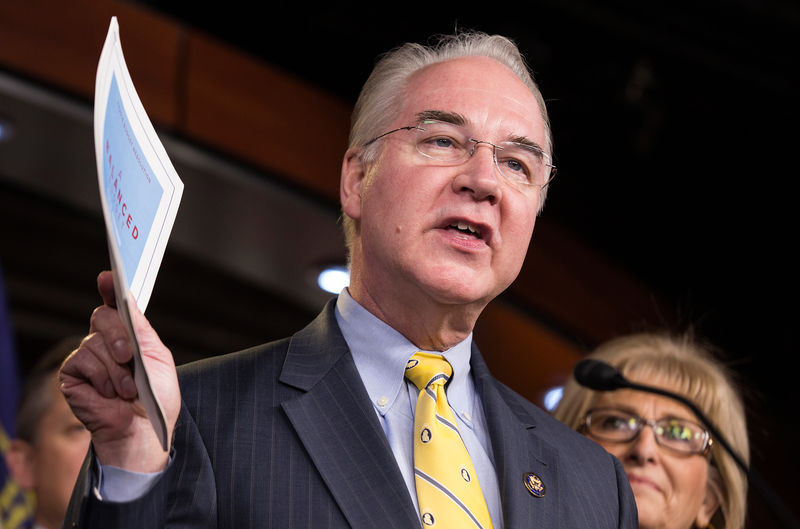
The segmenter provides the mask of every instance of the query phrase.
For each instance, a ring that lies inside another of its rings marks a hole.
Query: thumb
[[[147,319],[141,311],[132,295],[128,297],[130,303],[128,304],[131,321],[141,353],[144,358],[155,358],[162,362],[174,365],[171,354]]]

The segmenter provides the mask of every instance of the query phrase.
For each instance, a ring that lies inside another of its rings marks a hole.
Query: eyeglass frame
[[[608,407],[592,408],[585,413],[582,428],[591,436],[604,441],[619,443],[629,443],[634,441],[639,437],[645,426],[649,426],[653,431],[655,440],[658,446],[665,448],[679,454],[686,455],[706,455],[710,453],[711,448],[714,443],[709,431],[700,424],[687,419],[683,419],[666,417],[656,420],[643,418],[632,412],[616,408]],[[671,419],[687,422],[698,427],[703,433],[703,437],[704,441],[702,449],[695,451],[683,451],[668,445],[662,443],[655,429],[659,422]],[[591,427],[590,414],[601,410],[614,411],[628,415],[637,420],[639,426],[630,439],[623,440],[619,439],[612,439],[591,433]]]
[[[503,147],[488,141],[471,138],[467,139],[475,144],[465,160],[460,163],[451,166],[457,166],[463,164],[473,156],[477,148],[481,144],[491,145],[492,149],[493,160],[498,171],[505,178],[511,180],[500,168],[497,158],[497,150],[504,150]],[[364,143],[361,147],[365,148],[388,135],[401,131],[419,130],[424,132],[426,130],[418,124],[408,126],[400,127],[381,134]],[[513,180],[522,185],[543,190],[552,182],[556,174],[556,166],[550,162],[543,164],[550,169],[547,181],[542,185]],[[552,157],[541,149],[537,148],[541,155],[552,162]],[[459,125],[436,120],[429,120],[458,127]],[[418,150],[423,156],[427,156]]]

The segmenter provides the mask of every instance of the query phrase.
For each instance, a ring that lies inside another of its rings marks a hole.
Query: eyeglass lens
[[[415,130],[417,151],[433,161],[445,164],[459,164],[465,162],[482,144],[491,147],[498,170],[505,177],[515,182],[542,187],[548,183],[552,176],[551,165],[547,162],[545,153],[536,147],[513,142],[502,142],[495,144],[470,138],[466,130],[457,125],[434,121],[425,121]]]
[[[645,426],[651,426],[655,434],[656,441],[661,445],[680,452],[689,453],[700,453],[706,449],[708,437],[707,432],[700,426],[688,420],[668,417],[653,421],[647,421],[631,413],[620,410],[608,409],[598,409],[590,412],[586,419],[586,425],[590,435],[605,440],[621,442],[633,441]]]

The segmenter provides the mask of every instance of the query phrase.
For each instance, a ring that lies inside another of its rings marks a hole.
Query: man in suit
[[[145,362],[165,412],[172,445],[170,453],[163,452],[139,404],[127,364],[131,354],[114,305],[113,287],[109,273],[100,274],[98,286],[105,303],[92,316],[91,333],[61,369],[62,389],[74,411],[92,433],[92,450],[77,484],[65,527],[256,527],[373,528],[450,527],[445,516],[434,519],[421,503],[415,449],[415,407],[419,390],[403,376],[410,358],[418,351],[442,354],[453,368],[445,396],[474,471],[488,518],[475,527],[636,527],[636,513],[630,489],[618,462],[595,444],[557,422],[493,378],[472,339],[472,329],[483,308],[515,279],[522,265],[553,169],[550,132],[544,103],[514,44],[502,37],[462,33],[444,40],[435,48],[407,45],[382,58],[367,81],[354,111],[350,145],[343,159],[340,190],[351,266],[351,283],[309,326],[285,340],[175,368],[170,353],[140,313],[133,314]]]

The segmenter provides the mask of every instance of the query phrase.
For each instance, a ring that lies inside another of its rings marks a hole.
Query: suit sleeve
[[[93,450],[89,450],[74,489],[62,529],[96,529],[112,527],[122,529],[185,527],[195,529],[211,529],[217,527],[217,499],[214,479],[211,463],[193,420],[183,406],[177,423],[173,443],[173,460],[161,476],[143,496],[130,502],[119,502],[102,501],[95,492],[97,471]]]

